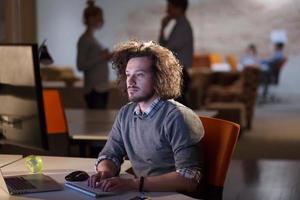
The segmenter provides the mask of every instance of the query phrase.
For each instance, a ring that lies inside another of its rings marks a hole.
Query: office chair
[[[288,59],[289,58],[285,57],[282,59],[277,61],[270,64],[270,70],[264,74],[262,81],[263,86],[262,93],[262,101],[261,99],[260,103],[277,102],[280,100],[273,94],[270,94],[269,90],[271,85],[279,86],[279,79],[281,71],[283,67],[286,63]]]
[[[44,106],[46,125],[48,136],[48,141],[50,152],[50,154],[59,155],[69,155],[69,141],[67,121],[65,116],[64,107],[58,90],[50,89],[44,89],[43,92]]]
[[[228,54],[225,58],[227,62],[231,67],[231,71],[237,71],[238,65],[238,61],[235,55],[233,54]]]
[[[224,62],[223,61],[223,59],[219,53],[210,53],[209,56],[210,64],[215,64]]]
[[[204,129],[205,133],[203,138],[199,144],[199,149],[202,153],[203,149],[204,151],[205,162],[204,177],[207,187],[205,188],[204,195],[202,190],[194,193],[185,193],[183,194],[190,195],[195,198],[203,198],[206,200],[222,200],[223,188],[224,184],[231,159],[239,134],[240,129],[240,125],[232,122],[220,119],[200,116]],[[125,172],[135,175],[133,170],[134,169],[130,168]]]
[[[287,61],[288,59],[289,58],[285,57],[283,59],[273,64],[271,72],[272,76],[271,74],[272,78],[271,76],[271,84],[278,85],[279,83],[279,78],[281,70]]]
[[[201,141],[204,147],[205,163],[205,173],[208,185],[206,195],[208,199],[222,199],[223,188],[229,166],[234,149],[239,135],[240,127],[238,124],[229,121],[213,118],[200,116],[200,120],[201,120],[204,127],[205,133],[204,137]]]

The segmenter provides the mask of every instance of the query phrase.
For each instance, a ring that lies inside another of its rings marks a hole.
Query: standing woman
[[[85,100],[88,108],[93,109],[105,109],[107,104],[109,83],[109,77],[108,62],[111,56],[107,49],[103,48],[101,44],[98,42],[94,36],[95,31],[101,28],[104,22],[102,9],[95,5],[94,1],[89,0],[85,9],[83,13],[83,19],[86,29],[79,39],[77,46],[77,66],[79,70],[84,72],[84,80]]]

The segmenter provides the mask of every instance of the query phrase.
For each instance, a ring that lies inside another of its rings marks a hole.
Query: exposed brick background
[[[270,39],[270,34],[273,29],[286,29],[289,41],[286,50],[288,54],[300,52],[300,1],[296,0],[283,0],[285,1],[274,0],[191,0],[188,12],[188,16],[193,26],[195,39],[196,52],[218,52],[224,55],[228,53],[233,53],[239,55],[243,53],[246,46],[251,42],[256,44],[261,55],[263,56],[268,55],[272,47]],[[127,21],[122,28],[125,28],[127,34],[131,37],[137,37],[143,39],[157,39],[159,27],[160,19],[163,15],[165,8],[165,2],[159,3],[155,1],[156,3],[147,2],[129,12]]]

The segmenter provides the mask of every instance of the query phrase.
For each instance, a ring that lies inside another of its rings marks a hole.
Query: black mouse
[[[65,175],[65,180],[68,181],[72,182],[73,181],[84,181],[88,179],[89,177],[88,173],[87,173],[83,171],[76,171],[72,172],[66,176]]]

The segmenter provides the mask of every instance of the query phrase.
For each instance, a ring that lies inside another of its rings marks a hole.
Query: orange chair
[[[222,63],[223,61],[223,60],[220,54],[216,53],[210,53],[209,56],[210,64]]]
[[[43,90],[44,108],[45,113],[46,125],[48,136],[48,140],[50,152],[51,154],[60,155],[64,155],[69,154],[69,143],[68,130],[67,121],[65,116],[64,107],[58,90],[48,89],[50,90],[47,89]]]
[[[235,55],[234,54],[230,54],[226,56],[226,60],[227,62],[231,67],[232,72],[233,71],[237,71],[238,63],[238,62]]]
[[[209,55],[205,54],[195,54],[193,57],[192,67],[201,68],[206,67],[204,68],[209,68],[211,66],[210,59]]]
[[[207,192],[208,199],[222,199],[223,188],[229,166],[234,149],[239,135],[240,127],[238,124],[229,121],[213,118],[200,116],[200,120],[201,120],[204,127],[205,133],[202,143],[204,147],[205,163],[205,172],[208,185]]]

